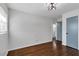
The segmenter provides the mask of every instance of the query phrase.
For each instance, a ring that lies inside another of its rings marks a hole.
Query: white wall
[[[62,16],[62,43],[63,45],[67,45],[66,42],[66,18],[68,18],[74,16],[78,16],[79,17],[79,9],[75,10],[67,13],[64,13]],[[78,32],[78,50],[79,48],[79,30]],[[79,28],[79,18],[78,19],[78,30]]]
[[[52,32],[53,36],[51,37],[56,37],[56,24],[53,24],[53,28],[52,26],[53,30],[53,34]]]
[[[57,22],[62,22],[62,17],[61,17],[57,19]]]
[[[51,30],[52,32],[51,28],[52,30],[51,26],[52,28],[52,21],[53,23],[52,19],[46,18],[48,17],[43,17],[31,15],[27,13],[22,12],[10,9],[9,10],[9,50],[12,50],[20,48],[27,47],[32,45],[39,44],[47,42],[52,41],[51,35],[52,37],[51,33],[52,34]]]
[[[0,34],[0,56],[3,55],[7,55],[8,51],[8,32],[5,34]],[[0,4],[0,12],[5,18],[5,20],[6,18],[8,22],[8,10],[5,4]],[[2,11],[2,9],[3,9],[3,10]]]

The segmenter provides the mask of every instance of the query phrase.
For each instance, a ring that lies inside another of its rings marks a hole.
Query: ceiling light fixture
[[[54,3],[48,3],[48,10],[56,10],[56,4]]]

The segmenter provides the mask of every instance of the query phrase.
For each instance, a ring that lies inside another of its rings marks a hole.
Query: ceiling
[[[77,9],[79,8],[79,3],[57,3],[56,8],[57,6],[56,10],[48,11],[47,6],[47,4],[45,3],[8,3],[7,6],[8,4],[8,8],[14,9],[27,13],[35,15],[47,17],[56,19],[55,18],[61,17],[62,14],[72,10]]]

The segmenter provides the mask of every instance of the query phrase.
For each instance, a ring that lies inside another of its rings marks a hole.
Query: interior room
[[[79,3],[0,3],[0,56],[79,56]]]

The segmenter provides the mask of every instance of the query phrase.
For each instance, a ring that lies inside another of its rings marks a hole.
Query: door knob
[[[65,34],[68,35],[68,33]]]

